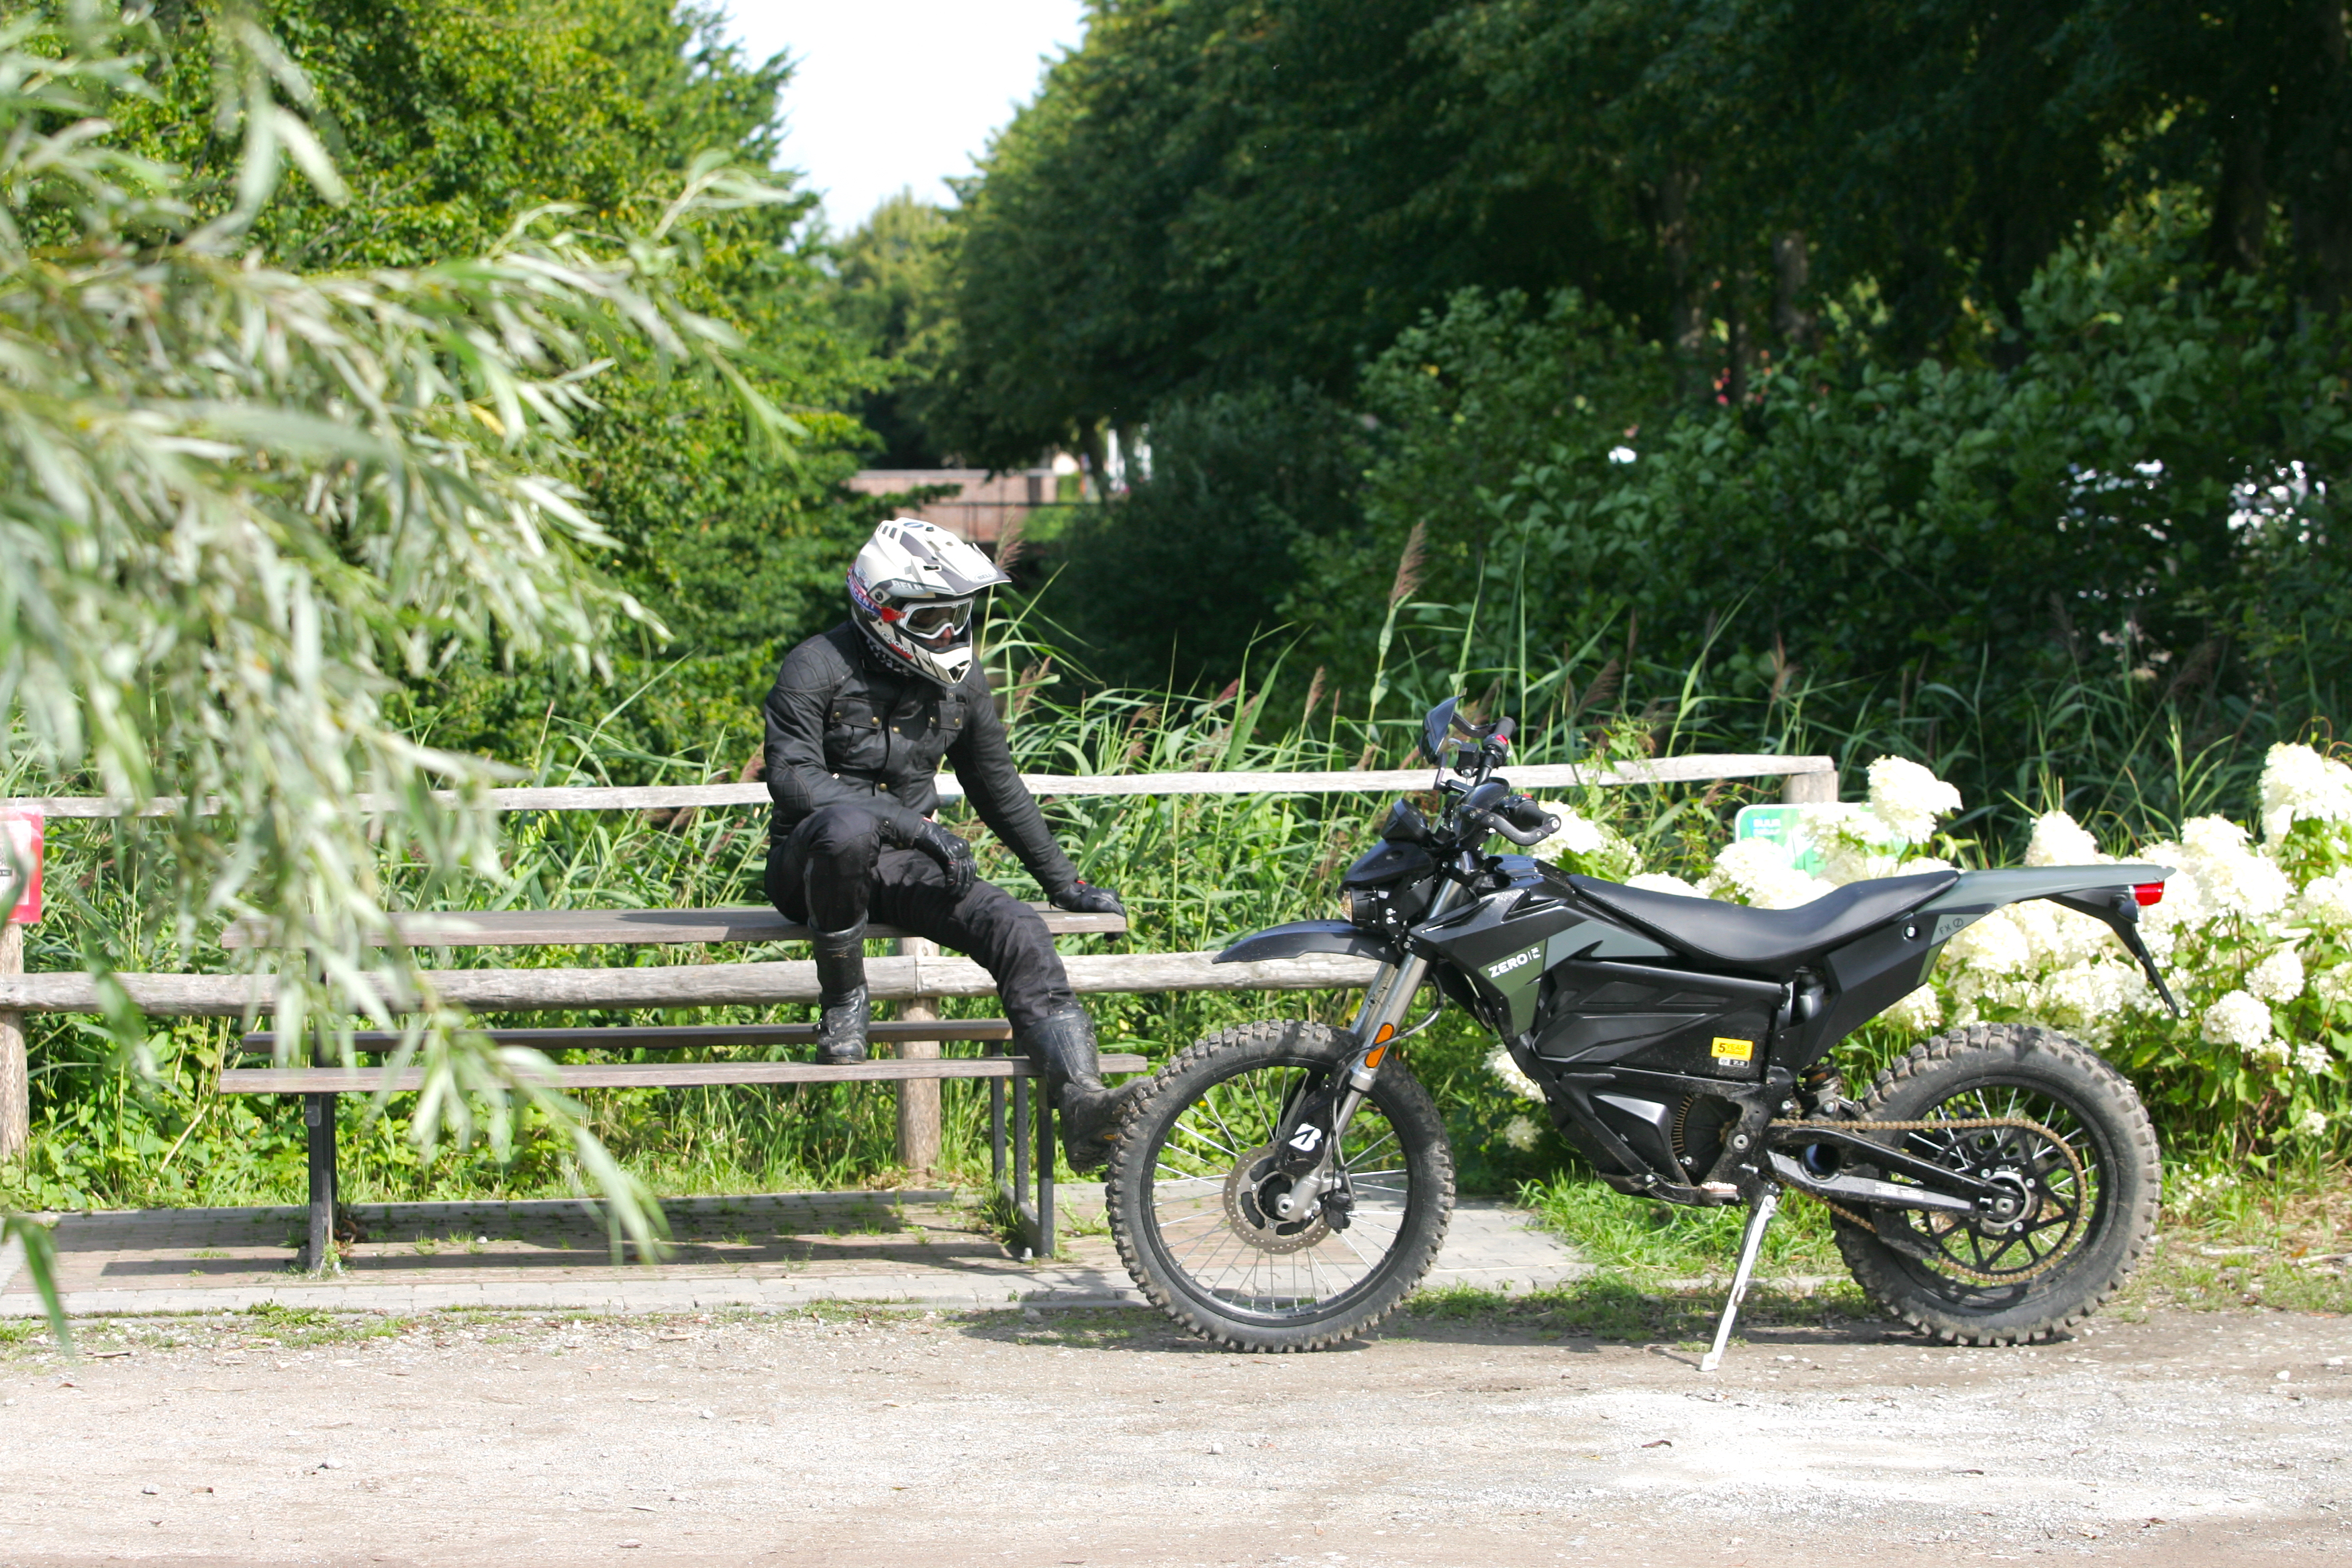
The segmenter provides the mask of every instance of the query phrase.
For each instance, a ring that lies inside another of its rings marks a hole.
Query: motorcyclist
[[[936,822],[938,764],[945,757],[982,821],[1015,853],[1057,909],[1080,912],[1125,913],[1114,891],[1085,882],[1058,846],[1016,771],[983,668],[973,658],[971,619],[979,595],[1009,580],[981,550],[928,521],[900,517],[879,525],[848,572],[849,619],[798,645],[784,658],[764,706],[766,780],[774,804],[765,893],[784,916],[812,925],[820,990],[819,1061],[839,1064],[865,1060],[871,1012],[862,955],[869,918],[971,955],[994,976],[1017,1044],[1048,1078],[1073,1169],[1092,1170],[1106,1163],[1129,1090],[1108,1089],[1100,1078],[1095,1032],[1038,913],[978,876],[971,845]]]

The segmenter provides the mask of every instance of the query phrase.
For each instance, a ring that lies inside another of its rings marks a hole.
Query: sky
[[[1045,59],[1080,41],[1084,0],[733,0],[728,6],[732,30],[755,62],[783,49],[799,63],[784,100],[788,129],[782,162],[805,172],[807,187],[824,195],[826,218],[836,231],[853,230],[886,196],[910,186],[919,199],[952,203],[943,177],[968,173],[987,141],[1036,89]]]

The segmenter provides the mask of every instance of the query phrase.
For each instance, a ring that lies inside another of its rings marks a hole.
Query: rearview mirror
[[[1423,751],[1433,765],[1444,766],[1447,739],[1455,724],[1455,715],[1458,700],[1450,698],[1427,712],[1424,722]]]

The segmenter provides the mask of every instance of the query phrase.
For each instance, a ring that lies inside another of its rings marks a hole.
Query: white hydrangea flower
[[[1544,1099],[1541,1088],[1521,1069],[1507,1049],[1498,1047],[1487,1059],[1488,1069],[1515,1095],[1523,1099],[1538,1101]]]
[[[2299,1070],[2308,1074],[2321,1074],[2329,1071],[2333,1064],[2332,1056],[2325,1046],[2315,1042],[2306,1042],[2296,1047],[2294,1055],[2294,1064]]]
[[[2054,968],[2113,957],[2116,950],[2110,928],[2095,918],[2063,908],[2045,900],[2031,900],[2011,907],[2010,912],[2027,940],[2032,966]]]
[[[2317,878],[2305,886],[2298,900],[2298,912],[2303,919],[2318,925],[2332,928],[2352,928],[2352,873],[2337,872]]]
[[[1899,852],[1853,834],[1842,833],[1826,837],[1819,847],[1820,877],[1833,886],[1843,886],[1854,881],[1894,875]]]
[[[2068,965],[2047,975],[2037,991],[2033,1008],[2048,1021],[2084,1033],[2095,1042],[2104,1040],[2112,1031],[2120,1012],[2135,999],[2130,981],[2137,972],[2120,963],[2103,961]]]
[[[1949,940],[1945,948],[1946,959],[1962,970],[1988,975],[2020,973],[2033,961],[2032,944],[2015,917],[2018,905],[1997,910],[1966,927]]]
[[[2293,891],[2285,873],[2273,861],[2249,848],[2247,832],[2236,824],[2215,816],[2191,819],[2182,830],[2182,871],[2195,880],[2197,900],[2210,913],[2261,917],[2284,910]]]
[[[1860,803],[1813,803],[1802,807],[1797,837],[1790,846],[1792,859],[1811,853],[1822,879],[1837,887],[1860,879],[1890,876],[1909,842],[1890,829],[1885,820]]]
[[[1722,851],[1698,889],[1705,896],[1718,898],[1734,893],[1756,908],[1786,909],[1806,904],[1833,889],[1831,883],[1794,868],[1788,848],[1765,838],[1736,841]]]
[[[1654,872],[1637,875],[1627,879],[1626,886],[1651,891],[1690,897],[1704,897],[1697,888],[1689,882],[1670,873]]]
[[[2315,1140],[2326,1136],[2328,1127],[2328,1119],[2325,1112],[2315,1108],[2307,1108],[2296,1117],[2294,1123],[2294,1131],[2303,1137]]]
[[[1887,1022],[1911,1033],[1926,1034],[1938,1026],[1942,1020],[1942,1004],[1933,987],[1921,986],[1895,1003],[1880,1016]]]
[[[2263,1049],[2273,1043],[2272,1014],[2266,1005],[2245,990],[2232,990],[2217,1000],[2205,1013],[2201,1026],[2202,1037],[2210,1043],[2235,1047],[2252,1057],[2273,1055],[2284,1060],[2283,1047],[2275,1054]]]
[[[2095,839],[2063,810],[2046,814],[2035,819],[2023,863],[2029,867],[2070,866],[2112,863],[2112,858],[2101,852]]]
[[[1532,1152],[1539,1141],[1541,1130],[1538,1123],[1529,1117],[1521,1115],[1511,1118],[1501,1130],[1504,1142],[1513,1149],[1524,1152]]]
[[[2249,970],[2245,979],[2245,988],[2256,996],[2273,1004],[2293,1001],[2304,992],[2305,982],[2305,969],[2299,955],[2292,946],[2283,946]]]
[[[1591,854],[1608,847],[1616,836],[1604,826],[1591,822],[1565,803],[1548,800],[1537,803],[1542,810],[1559,818],[1560,826],[1553,834],[1530,847],[1530,853],[1548,858],[1563,852],[1582,856]]]
[[[2259,786],[2263,835],[2268,840],[2282,837],[2297,820],[2352,821],[2352,768],[2305,745],[2281,742],[2269,749]]]
[[[1920,764],[1898,757],[1882,756],[1868,765],[1869,808],[1895,832],[1909,842],[1923,842],[1932,835],[1937,816],[1960,809],[1962,803],[1957,789]]]
[[[2313,984],[2313,989],[2322,1001],[2336,1006],[2352,1008],[2352,963],[2335,966],[2321,973]]]

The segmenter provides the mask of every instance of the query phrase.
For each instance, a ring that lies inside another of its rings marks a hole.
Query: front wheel
[[[1981,1024],[1931,1039],[1879,1076],[1862,1109],[1866,1121],[1913,1123],[1885,1139],[1893,1147],[2014,1190],[2018,1205],[2011,1215],[1971,1217],[1885,1208],[1838,1216],[1833,1228],[1842,1253],[1861,1289],[1895,1316],[1948,1342],[1981,1345],[2030,1342],[2046,1338],[2095,1311],[2136,1269],[2152,1241],[2160,1197],[2160,1163],[2153,1125],[2130,1082],[2087,1047],[2042,1027]]]
[[[1270,1352],[1314,1350],[1364,1332],[1391,1314],[1432,1266],[1444,1237],[1454,1200],[1454,1172],[1443,1121],[1429,1095],[1393,1055],[1342,1138],[1336,1160],[1345,1177],[1342,1203],[1297,1220],[1277,1218],[1279,1140],[1289,1129],[1285,1113],[1332,1081],[1351,1054],[1352,1037],[1327,1025],[1267,1020],[1202,1038],[1155,1075],[1128,1115],[1108,1173],[1108,1221],[1124,1263],[1149,1299],[1190,1330],[1234,1349]]]

